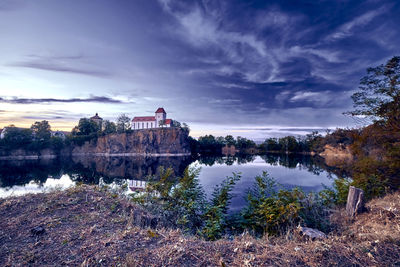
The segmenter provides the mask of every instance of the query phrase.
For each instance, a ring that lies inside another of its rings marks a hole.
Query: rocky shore
[[[367,204],[367,212],[359,215],[353,220],[347,220],[342,211],[338,210],[331,220],[336,223],[337,228],[323,239],[309,240],[302,237],[295,231],[284,237],[273,237],[256,239],[247,234],[236,237],[229,237],[213,242],[206,241],[190,236],[183,235],[180,231],[162,228],[153,217],[116,193],[102,187],[81,185],[67,190],[0,199],[0,266],[58,266],[62,265],[79,266],[272,266],[390,266],[400,264],[400,193],[391,194],[381,199],[375,199]]]

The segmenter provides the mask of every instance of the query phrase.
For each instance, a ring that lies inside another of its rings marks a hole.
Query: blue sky
[[[54,129],[71,129],[81,117],[89,117],[98,112],[103,118],[113,120],[122,112],[132,116],[153,114],[158,107],[164,107],[169,117],[190,124],[194,136],[210,133],[217,135],[233,134],[259,139],[274,135],[305,133],[311,129],[359,126],[358,122],[341,114],[352,109],[351,97],[367,67],[375,66],[400,53],[400,3],[396,1],[316,1],[226,1],[208,0],[198,1],[152,0],[94,0],[40,0],[34,1],[12,0],[0,0],[0,127],[11,124],[27,126],[38,120],[49,120]]]

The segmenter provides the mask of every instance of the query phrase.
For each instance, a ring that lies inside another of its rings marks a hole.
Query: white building
[[[155,116],[145,116],[135,117],[132,119],[131,128],[133,130],[141,129],[154,128],[167,127],[171,127],[172,125],[172,120],[166,118],[166,113],[164,109],[162,108],[158,108],[155,113]]]

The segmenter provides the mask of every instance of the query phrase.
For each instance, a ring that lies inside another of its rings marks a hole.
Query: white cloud
[[[301,91],[299,91],[294,93],[294,94],[295,95],[290,98],[290,102],[307,101],[311,102],[315,102],[320,101],[325,102],[330,99],[326,97],[331,92],[327,91],[321,92]]]
[[[340,54],[339,51],[332,51],[327,49],[307,48],[303,48],[299,46],[294,46],[290,48],[290,52],[294,55],[304,55],[302,56],[313,55],[317,56],[320,58],[324,59],[328,62],[333,63],[339,63],[344,61],[340,58]]]
[[[256,31],[250,32],[245,32],[229,30],[225,29],[221,24],[222,14],[218,14],[214,11],[211,15],[201,10],[198,6],[194,6],[189,12],[184,13],[174,11],[171,7],[172,1],[166,0],[159,0],[165,11],[174,17],[181,27],[178,31],[175,27],[171,32],[180,36],[182,40],[188,42],[195,47],[207,49],[210,51],[222,51],[225,59],[220,62],[223,66],[218,70],[223,74],[241,73],[246,80],[252,82],[270,82],[275,80],[279,65],[271,49],[268,49],[266,43],[258,38]]]
[[[381,8],[374,10],[368,12],[355,18],[352,20],[340,26],[337,31],[329,35],[326,39],[327,40],[333,40],[342,39],[349,36],[353,35],[355,28],[366,25],[369,23],[375,18],[380,15],[381,15],[387,11],[388,7],[386,6],[382,6]]]

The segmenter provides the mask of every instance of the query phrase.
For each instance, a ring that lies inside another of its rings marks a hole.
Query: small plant
[[[240,180],[241,176],[240,174],[233,173],[233,176],[226,178],[221,184],[216,186],[212,195],[213,197],[211,201],[208,205],[204,215],[205,220],[205,224],[203,228],[200,233],[202,236],[208,240],[215,240],[220,238],[228,225],[227,220],[228,207],[233,196],[231,192],[236,183],[236,182]]]

